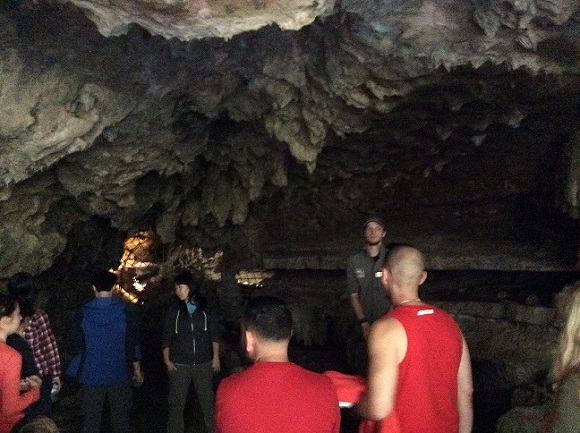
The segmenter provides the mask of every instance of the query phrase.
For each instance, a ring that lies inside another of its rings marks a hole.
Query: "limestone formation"
[[[388,222],[390,241],[412,241],[428,250],[433,268],[535,269],[567,269],[574,264],[576,240],[577,195],[578,135],[580,128],[580,4],[576,1],[479,1],[423,0],[390,2],[351,0],[335,1],[202,1],[72,0],[66,3],[14,0],[4,5],[0,19],[0,242],[0,275],[7,276],[22,269],[37,274],[46,270],[62,255],[73,228],[97,218],[109,222],[111,230],[127,235],[152,226],[165,245],[182,242],[207,248],[235,251],[235,266],[258,266],[340,268],[360,240],[360,223],[370,213],[381,213]]]

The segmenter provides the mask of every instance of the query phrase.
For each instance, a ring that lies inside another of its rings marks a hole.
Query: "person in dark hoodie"
[[[105,400],[109,400],[111,423],[113,433],[126,433],[130,431],[130,413],[132,405],[131,379],[139,384],[144,380],[140,362],[141,356],[136,313],[133,306],[113,297],[113,289],[117,282],[117,277],[114,273],[104,270],[98,270],[93,275],[91,283],[95,298],[83,305],[76,324],[73,328],[71,334],[72,345],[77,347],[79,353],[71,362],[67,371],[67,375],[77,378],[82,388],[82,413],[83,417],[81,433],[99,433],[101,429],[101,421]]]
[[[168,412],[167,433],[184,433],[184,412],[189,387],[192,382],[202,410],[207,433],[214,433],[214,395],[212,378],[214,372],[219,372],[220,368],[218,331],[216,317],[207,310],[199,289],[190,272],[184,271],[176,276],[174,280],[174,289],[178,302],[170,307],[165,318],[162,337],[162,346],[163,358],[169,378]]]

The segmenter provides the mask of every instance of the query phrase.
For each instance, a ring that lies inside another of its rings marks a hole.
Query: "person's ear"
[[[0,317],[0,326],[3,327],[7,326],[11,318],[9,317],[11,316],[4,316]]]
[[[254,333],[248,329],[244,330],[244,339],[246,352],[251,356],[254,353],[256,340]]]
[[[419,282],[419,285],[423,284],[425,281],[427,277],[427,272],[425,271],[422,272]]]
[[[383,287],[387,287],[389,279],[389,273],[388,269],[384,268],[382,270],[381,280]]]

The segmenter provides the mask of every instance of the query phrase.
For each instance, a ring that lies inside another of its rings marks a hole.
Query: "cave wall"
[[[572,1],[523,6],[516,2],[482,2],[417,1],[400,3],[359,2],[321,3],[318,11],[297,1],[286,6],[309,9],[308,24],[291,31],[278,22],[270,4],[233,7],[217,2],[211,15],[196,15],[204,6],[201,1],[190,4],[195,23],[190,26],[173,26],[180,7],[140,11],[120,1],[97,6],[13,1],[2,5],[0,72],[0,177],[2,181],[0,208],[0,273],[4,278],[21,269],[37,274],[49,269],[66,249],[73,227],[95,217],[109,221],[111,228],[127,235],[152,226],[167,247],[179,241],[209,250],[228,249],[232,267],[339,268],[360,242],[360,225],[370,213],[380,213],[388,223],[390,241],[412,241],[426,250],[433,268],[538,269],[570,269],[576,262],[577,167],[579,92],[578,4]],[[217,38],[199,29],[237,22],[236,34]],[[255,14],[269,14],[269,20],[251,24]],[[165,28],[156,14],[166,14]]]
[[[580,176],[580,7],[578,1],[415,0],[402,2],[360,1],[131,1],[127,0],[50,2],[14,0],[0,4],[0,279],[22,270],[33,272],[66,357],[64,333],[73,310],[91,295],[87,281],[93,267],[117,267],[126,237],[149,228],[159,237],[163,254],[184,245],[223,252],[221,299],[241,306],[234,273],[240,268],[309,269],[339,270],[361,242],[362,223],[371,214],[380,214],[387,221],[388,242],[413,242],[427,253],[429,270],[571,271],[578,261],[578,188]],[[506,302],[441,304],[457,315],[476,356],[509,366],[510,386],[532,381],[551,359],[555,333],[549,307],[523,306]],[[303,343],[319,344],[324,317],[320,318],[320,289],[296,306]],[[168,298],[167,286],[159,285],[158,300]],[[482,287],[471,286],[468,291],[477,295]]]

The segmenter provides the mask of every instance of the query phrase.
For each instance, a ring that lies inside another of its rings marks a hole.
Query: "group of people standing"
[[[48,419],[52,414],[52,394],[58,393],[62,385],[61,378],[61,365],[57,344],[47,315],[42,309],[35,307],[35,295],[30,274],[22,272],[15,275],[8,282],[8,295],[0,295],[0,351],[2,359],[0,393],[0,432],[4,433],[19,429],[33,419],[41,417]]]
[[[340,405],[349,404],[361,418],[360,433],[469,433],[473,430],[472,377],[469,349],[460,329],[450,314],[421,300],[418,290],[427,278],[424,255],[416,248],[409,245],[384,246],[385,226],[379,218],[373,217],[364,224],[365,249],[349,259],[347,273],[347,293],[358,328],[366,363],[360,375],[347,375],[336,372],[314,373],[290,361],[288,351],[293,329],[292,315],[287,304],[278,297],[258,296],[248,299],[240,322],[241,344],[253,365],[220,381],[215,396],[213,377],[221,368],[217,317],[207,305],[199,287],[189,271],[180,273],[174,278],[175,303],[167,310],[163,325],[161,350],[169,381],[167,433],[183,433],[186,427],[184,417],[189,388],[194,385],[207,433],[339,433],[341,423]],[[136,309],[112,296],[118,277],[110,271],[95,272],[91,281],[94,299],[83,305],[68,335],[77,351],[66,372],[82,385],[82,433],[99,433],[105,399],[110,403],[112,429],[114,433],[130,432],[131,386],[143,383]],[[13,283],[9,295],[0,295],[0,433],[14,432],[24,417],[46,412],[31,412],[45,408],[42,389],[61,387],[58,351],[45,312],[31,307],[26,290]],[[580,288],[568,296],[565,322],[555,369],[557,396],[553,410],[544,428],[545,433],[576,433],[580,422]],[[25,360],[22,339],[28,344],[34,363]],[[15,336],[17,351],[6,343]]]
[[[100,433],[104,409],[107,401],[110,409],[110,422],[113,433],[127,433],[131,431],[130,415],[133,403],[133,387],[142,385],[144,378],[141,362],[140,334],[136,307],[115,297],[114,292],[118,279],[115,273],[105,270],[97,270],[92,274],[91,287],[94,298],[83,305],[70,324],[66,338],[75,355],[67,366],[66,375],[81,385],[81,433]],[[7,284],[10,294],[0,295],[0,433],[14,433],[32,425],[43,426],[50,420],[52,403],[51,393],[57,393],[62,385],[60,359],[56,342],[46,312],[33,307],[32,275],[18,274]],[[214,432],[214,411],[213,373],[220,371],[219,344],[216,315],[206,310],[199,288],[189,272],[182,272],[174,278],[176,303],[170,307],[166,315],[162,341],[163,358],[169,377],[168,415],[167,432],[184,433],[184,412],[189,386],[193,383],[202,409],[207,431]]]

